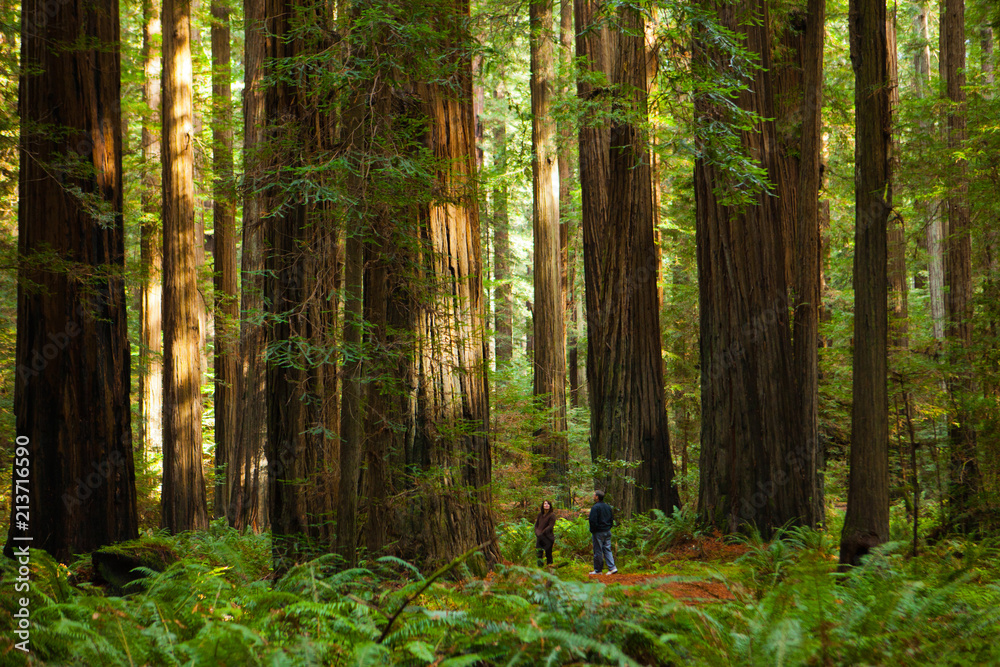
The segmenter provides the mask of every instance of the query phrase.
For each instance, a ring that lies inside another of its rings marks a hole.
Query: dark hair
[[[547,501],[548,502],[550,507],[548,511],[550,512],[554,511],[554,505],[551,501],[547,500],[543,500],[543,501],[540,505],[540,513],[545,513],[544,505]]]
[[[595,490],[594,493],[597,497],[599,502],[603,502],[604,497],[606,493],[602,490]]]

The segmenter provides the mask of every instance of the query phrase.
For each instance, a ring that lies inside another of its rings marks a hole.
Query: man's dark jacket
[[[602,501],[594,504],[591,509],[589,515],[589,524],[591,533],[609,532],[613,526],[613,511],[610,505]]]

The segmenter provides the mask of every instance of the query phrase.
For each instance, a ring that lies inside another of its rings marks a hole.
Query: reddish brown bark
[[[21,66],[19,105],[21,162],[19,171],[17,341],[14,386],[15,440],[11,522],[5,553],[24,547],[44,549],[63,562],[103,545],[137,537],[137,517],[133,467],[129,369],[130,365],[124,280],[124,245],[118,3],[114,0],[91,3],[70,0],[53,16],[44,2],[31,0],[22,6]]]

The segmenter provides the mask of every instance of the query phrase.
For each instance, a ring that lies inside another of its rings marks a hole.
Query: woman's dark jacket
[[[534,530],[538,546],[547,548],[554,544],[554,527],[556,520],[556,515],[552,509],[547,512],[541,510],[534,523]]]

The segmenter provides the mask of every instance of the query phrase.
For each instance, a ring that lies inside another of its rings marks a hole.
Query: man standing
[[[589,514],[589,524],[592,535],[594,554],[594,570],[588,574],[595,575],[601,574],[605,561],[608,566],[608,574],[616,574],[618,571],[613,558],[611,547],[611,529],[614,524],[612,507],[603,502],[604,491],[597,489],[594,493],[594,504]]]

